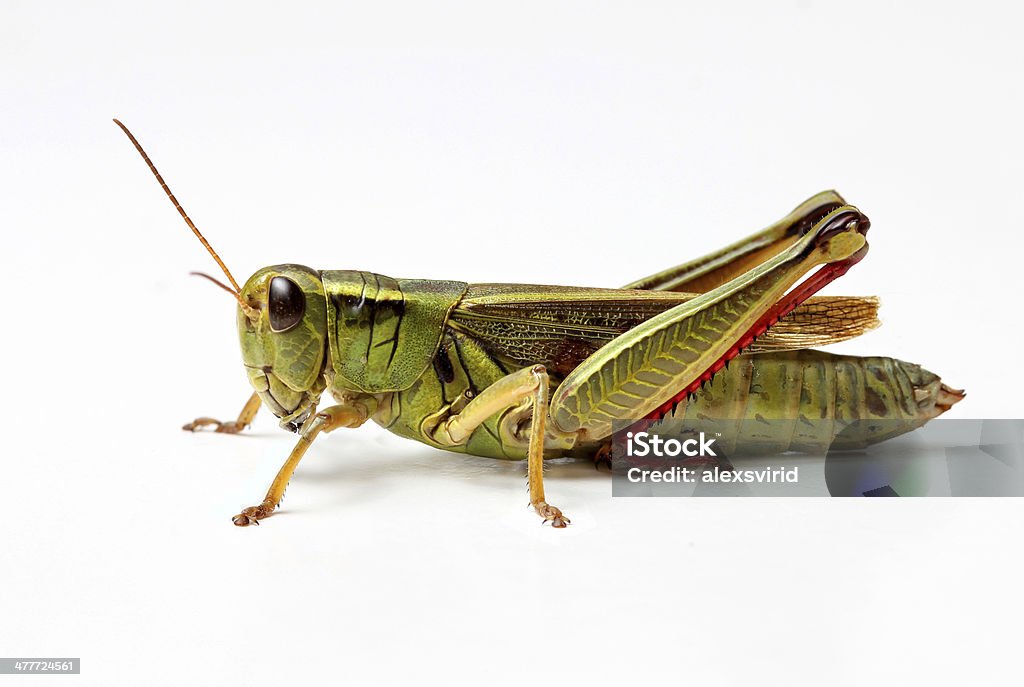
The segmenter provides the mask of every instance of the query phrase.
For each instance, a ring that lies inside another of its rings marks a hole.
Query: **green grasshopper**
[[[615,423],[685,414],[732,417],[738,410],[760,417],[795,415],[841,420],[864,416],[898,420],[906,432],[943,412],[963,397],[925,369],[893,359],[837,356],[802,349],[853,337],[876,325],[876,299],[812,296],[864,257],[869,219],[832,190],[815,195],[772,226],[714,253],[616,289],[497,284],[394,278],[368,272],[314,269],[289,263],[260,269],[241,287],[175,198],[141,146],[124,125],[114,120],[128,136],[182,217],[224,272],[231,286],[203,274],[234,296],[244,365],[254,392],[234,422],[198,418],[183,428],[192,431],[211,425],[217,432],[236,433],[248,426],[263,403],[299,438],[261,503],[232,517],[236,526],[254,525],[274,512],[297,465],[319,433],[358,427],[371,419],[394,433],[439,448],[497,458],[527,460],[530,503],[542,520],[563,528],[571,521],[545,499],[543,459],[570,454],[607,455]],[[329,392],[337,404],[317,410],[323,392]]]

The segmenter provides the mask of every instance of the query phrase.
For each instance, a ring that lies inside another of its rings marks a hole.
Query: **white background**
[[[267,263],[298,262],[325,269],[367,269],[395,276],[614,286],[710,250],[774,221],[819,189],[836,188],[872,218],[871,254],[828,292],[881,295],[883,328],[835,350],[919,361],[969,393],[951,417],[1024,416],[1019,363],[1022,146],[1021,15],[1007,3],[730,4],[556,3],[373,5],[238,3],[37,3],[6,0],[0,10],[0,214],[3,230],[3,418],[0,467],[0,656],[82,656],[81,684],[245,684],[382,683],[641,684],[651,680],[704,684],[1006,683],[1019,673],[1022,505],[1018,500],[612,499],[610,479],[586,464],[556,465],[548,474],[548,497],[574,520],[565,532],[543,527],[527,507],[523,465],[449,455],[366,428],[318,441],[294,478],[280,515],[243,531],[229,517],[259,500],[294,440],[263,413],[248,436],[187,435],[178,426],[197,415],[234,416],[249,393],[237,349],[231,298],[186,272],[216,271],[110,117],[132,126],[177,195],[240,280]]]

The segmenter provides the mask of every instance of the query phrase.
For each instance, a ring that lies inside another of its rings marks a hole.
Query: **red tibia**
[[[644,421],[655,421],[665,416],[679,403],[683,401],[707,382],[731,360],[763,334],[772,326],[829,283],[844,274],[866,254],[865,250],[847,259],[824,266],[808,279],[787,294],[773,306],[719,359],[689,385],[645,417]]]

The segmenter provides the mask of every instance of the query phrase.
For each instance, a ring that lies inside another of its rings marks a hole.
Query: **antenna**
[[[166,194],[185,222],[208,251],[227,277],[233,287],[233,290],[205,274],[199,274],[213,281],[233,294],[245,313],[252,319],[258,317],[257,311],[242,300],[240,293],[241,289],[221,258],[191,220],[171,191],[168,186],[147,154],[135,137],[123,123],[114,117],[113,122],[122,129],[144,160]]]

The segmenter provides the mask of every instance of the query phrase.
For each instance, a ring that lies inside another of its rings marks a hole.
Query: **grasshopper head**
[[[228,278],[230,286],[202,273],[192,273],[205,277],[233,295],[238,303],[238,326],[244,362],[251,382],[263,401],[281,420],[282,426],[295,430],[316,407],[325,385],[323,374],[327,320],[323,285],[318,272],[299,265],[281,265],[262,269],[252,276],[241,290],[224,262],[185,212],[134,135],[119,120],[114,119],[135,147],[185,222]]]
[[[239,306],[237,320],[243,359],[250,382],[268,408],[280,419],[283,427],[296,430],[314,409],[325,386],[323,372],[327,331],[327,317],[324,290],[319,273],[307,267],[289,264],[263,268],[250,277],[240,291],[240,301],[249,307]]]

